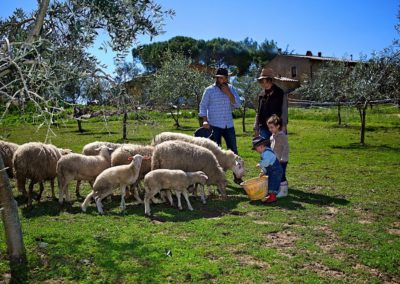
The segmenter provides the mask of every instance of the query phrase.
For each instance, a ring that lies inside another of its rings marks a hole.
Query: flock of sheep
[[[181,194],[185,199],[189,209],[193,210],[189,200],[189,192],[196,191],[200,184],[202,202],[205,203],[204,185],[216,185],[222,197],[226,197],[226,184],[225,171],[232,170],[238,179],[244,175],[244,160],[230,150],[223,150],[214,142],[205,138],[194,137],[180,133],[164,132],[155,136],[150,145],[126,144],[119,144],[107,142],[95,142],[85,145],[81,154],[75,153],[67,149],[60,149],[53,145],[33,142],[20,145],[0,140],[0,151],[10,179],[15,177],[18,189],[28,200],[28,206],[32,205],[33,186],[37,183],[41,186],[37,199],[40,200],[44,188],[43,182],[50,181],[53,199],[55,198],[54,187],[54,179],[58,177],[59,194],[58,199],[60,204],[70,200],[68,186],[72,181],[76,179],[76,196],[80,196],[79,188],[81,181],[88,181],[93,188],[80,207],[85,211],[91,200],[95,201],[99,213],[103,213],[102,200],[112,193],[113,189],[119,188],[121,193],[121,209],[125,210],[125,195],[128,188],[132,189],[136,204],[145,204],[145,214],[150,215],[150,202],[157,203],[168,201],[173,206],[172,192],[176,195],[179,209],[182,209],[181,200]],[[26,180],[30,180],[28,192],[25,187]],[[145,191],[143,200],[139,193]],[[142,180],[144,185],[144,191],[141,185]]]

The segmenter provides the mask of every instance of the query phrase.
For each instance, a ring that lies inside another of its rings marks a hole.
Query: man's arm
[[[203,121],[203,125],[205,128],[209,128],[208,121],[207,113],[209,101],[209,93],[207,89],[205,89],[199,107],[199,116],[202,117]]]

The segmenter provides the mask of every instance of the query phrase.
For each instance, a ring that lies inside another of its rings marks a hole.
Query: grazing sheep
[[[82,209],[85,213],[87,206],[92,198],[95,200],[99,213],[103,214],[103,210],[101,200],[107,196],[112,193],[114,187],[119,185],[121,192],[121,204],[120,206],[121,210],[125,210],[125,191],[127,186],[135,183],[139,175],[141,164],[144,157],[138,154],[133,157],[131,156],[127,160],[131,163],[127,165],[121,165],[109,168],[103,171],[96,179],[93,186],[93,189],[88,195],[81,206]]]
[[[98,175],[103,171],[111,166],[111,158],[110,153],[113,149],[106,146],[102,146],[96,150],[98,150],[98,156],[87,156],[80,154],[71,154],[61,158],[57,164],[57,173],[59,184],[59,203],[62,204],[63,202],[64,195],[67,202],[69,201],[68,184],[73,180],[87,180],[92,184]]]
[[[97,141],[87,144],[83,147],[82,154],[88,156],[93,156],[98,155],[98,148],[100,148],[102,146],[108,146],[106,147],[111,148],[114,150],[120,147],[122,145],[117,143],[98,141]],[[76,184],[76,190],[75,190],[77,199],[78,198],[81,197],[80,192],[80,186],[81,182],[79,179]]]
[[[38,196],[39,202],[44,188],[43,186],[43,182],[50,179],[51,185],[52,197],[55,198],[54,189],[54,180],[57,175],[56,169],[58,160],[65,155],[71,153],[71,150],[65,150],[57,148],[53,145],[34,142],[30,142],[19,146],[14,155],[13,160],[13,165],[19,191],[28,196],[28,206],[32,206],[32,197],[33,187],[35,183],[40,183],[40,192]],[[26,179],[30,179],[29,192],[26,192],[25,187]]]
[[[0,141],[0,154],[2,157],[4,164],[7,168],[6,172],[7,172],[9,178],[13,178],[13,164],[12,162],[13,156],[19,145],[14,143],[4,141]]]
[[[226,183],[225,174],[222,168],[219,164],[214,154],[209,150],[203,147],[193,144],[178,140],[167,141],[160,144],[155,147],[153,155],[151,168],[152,170],[161,169],[179,169],[186,172],[203,171],[208,176],[207,185],[217,185],[219,191],[223,197],[226,197],[225,186],[226,188]]]
[[[112,148],[114,151],[122,145],[123,144],[108,142],[97,141],[87,144],[83,147],[82,154],[86,155],[87,156],[93,156],[98,155],[98,148],[100,148],[102,146],[107,146],[108,148]]]
[[[195,137],[188,135],[180,133],[168,132],[162,132],[154,137],[151,145],[157,145],[161,143],[166,141],[179,140],[198,145],[206,148],[210,150],[214,154],[223,170],[226,171],[231,168],[237,178],[242,178],[245,172],[243,159],[230,150],[225,150],[220,147],[213,141],[209,139],[200,137]]]
[[[137,154],[144,156],[151,157],[154,150],[154,146],[146,146],[135,144],[123,144],[122,146],[116,149],[113,153],[111,157],[111,166],[113,167],[118,165],[122,165],[129,164],[128,157],[133,156]],[[136,199],[137,203],[143,203],[143,202],[139,195],[138,190],[139,184],[141,180],[143,180],[144,176],[151,170],[151,159],[146,159],[142,161],[139,176],[137,182],[133,185],[134,189],[133,191],[135,199]],[[152,200],[157,202],[157,200]]]
[[[150,200],[155,194],[159,193],[162,189],[167,190],[174,190],[177,196],[178,202],[178,208],[182,210],[180,195],[183,194],[188,206],[189,210],[193,210],[189,200],[188,195],[187,189],[190,185],[197,184],[201,184],[203,187],[206,182],[208,178],[203,171],[191,172],[185,172],[181,170],[158,169],[150,172],[144,177],[145,195],[144,201],[145,207],[145,214],[150,215]]]

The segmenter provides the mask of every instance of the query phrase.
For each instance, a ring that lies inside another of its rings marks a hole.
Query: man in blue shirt
[[[232,150],[236,154],[238,155],[235,131],[232,114],[233,109],[240,107],[241,104],[240,99],[236,91],[232,85],[228,84],[228,70],[224,68],[218,68],[215,76],[216,82],[205,89],[200,104],[199,116],[202,117],[204,128],[212,128],[213,132],[212,139],[219,145],[221,145],[222,136],[225,140],[227,148]],[[240,184],[241,180],[235,177],[235,182]]]

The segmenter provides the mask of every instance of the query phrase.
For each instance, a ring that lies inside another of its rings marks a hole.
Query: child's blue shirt
[[[275,154],[274,153],[270,148],[266,148],[266,150],[262,153],[261,154],[261,159],[259,163],[260,166],[264,173],[266,173],[266,168],[274,164],[276,159],[277,159]]]

